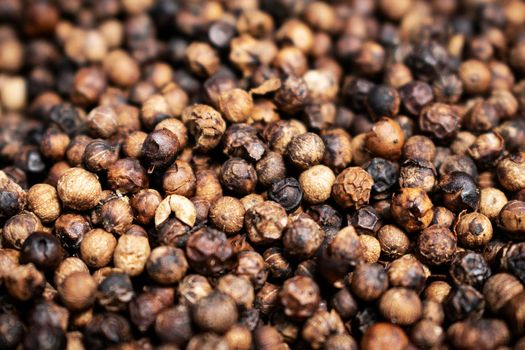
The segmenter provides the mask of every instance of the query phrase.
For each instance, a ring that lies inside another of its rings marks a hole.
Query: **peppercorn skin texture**
[[[403,350],[409,343],[408,337],[401,328],[390,323],[384,323],[380,322],[373,325],[367,329],[361,341],[361,348],[364,350]]]
[[[370,194],[373,184],[373,180],[369,174],[366,171],[359,167],[350,167],[342,171],[336,178],[332,188],[332,194],[336,202],[344,208],[358,207],[358,208],[368,203],[370,198]]]
[[[429,226],[434,214],[433,211],[433,205],[430,199],[424,190],[420,188],[410,188],[401,188],[400,192],[394,196],[392,200],[391,211],[393,217],[397,222],[401,226],[410,233],[419,231]]]
[[[90,209],[98,203],[102,190],[100,183],[95,175],[81,168],[73,168],[66,171],[59,179],[57,183],[57,192],[63,204],[67,207],[77,210],[85,210]]]
[[[320,293],[318,285],[309,277],[300,276],[296,276],[285,281],[280,293],[282,306],[283,305],[285,314],[292,318],[302,319],[312,315],[320,302]]]

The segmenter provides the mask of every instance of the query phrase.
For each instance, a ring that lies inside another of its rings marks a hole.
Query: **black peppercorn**
[[[292,212],[300,206],[302,199],[303,195],[303,191],[298,181],[294,178],[290,177],[291,178],[285,178],[279,181],[273,183],[268,190],[268,199],[276,202],[283,206],[287,212]]]
[[[447,317],[452,321],[462,320],[467,318],[473,319],[480,318],[484,310],[485,302],[482,294],[473,287],[468,285],[459,285],[452,289],[444,301],[444,309]]]
[[[466,173],[462,172],[452,172],[441,179],[438,186],[443,193],[443,202],[447,208],[457,213],[462,210],[477,210],[479,203],[480,192],[473,178]]]
[[[366,107],[371,117],[376,120],[382,117],[388,117],[392,118],[399,112],[400,100],[399,94],[397,92],[394,88],[384,85],[376,85],[369,91],[366,97],[365,104],[366,102]]]
[[[28,263],[32,263],[39,268],[45,270],[52,270],[57,267],[64,257],[64,252],[59,240],[51,234],[37,232],[28,236],[21,248],[20,262],[24,264]]]
[[[395,163],[394,163],[382,158],[374,158],[362,166],[370,175],[373,180],[372,192],[374,196],[383,195],[389,191],[395,184],[397,180],[398,174],[398,168]]]
[[[222,165],[220,176],[221,182],[226,190],[230,191],[235,194],[241,195],[246,195],[254,191],[257,181],[257,175],[253,166],[241,158],[231,158]]]
[[[455,283],[459,285],[465,284],[467,285],[471,285],[478,288],[482,286],[486,279],[490,277],[491,273],[491,270],[487,263],[482,255],[471,251],[465,251],[463,252],[458,252],[453,259],[450,266],[450,274]]]

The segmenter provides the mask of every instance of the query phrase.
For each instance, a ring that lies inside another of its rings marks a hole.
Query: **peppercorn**
[[[26,349],[34,348],[57,349],[62,349],[66,348],[66,339],[65,332],[61,328],[49,325],[43,325],[39,326],[35,325],[35,326],[30,327],[27,333],[24,338],[23,343],[23,348]]]
[[[332,190],[332,194],[336,202],[341,206],[345,208],[354,207],[360,207],[368,202],[370,197],[370,192],[373,185],[373,179],[366,171],[359,167],[350,167],[342,171],[336,178]]]
[[[108,141],[100,139],[96,139],[91,141],[86,145],[82,159],[83,164],[86,169],[93,172],[98,172],[107,171],[110,166],[118,160],[119,147],[111,145]]]
[[[300,174],[299,180],[302,190],[304,199],[311,204],[318,204],[327,200],[330,196],[333,184],[335,180],[335,176],[330,168],[323,165],[316,165]]]
[[[219,143],[226,129],[226,124],[219,112],[209,106],[200,104],[195,104],[184,109],[182,113],[182,120],[194,138],[196,149],[205,152],[207,152],[215,148]]]
[[[253,107],[253,101],[251,95],[245,91],[241,89],[236,88],[236,89],[229,90],[222,92],[219,98],[219,107],[224,116],[227,121],[234,123],[245,122],[251,114]]]
[[[254,251],[248,250],[247,251],[243,251],[237,254],[237,261],[234,268],[234,273],[239,276],[248,278],[254,286],[255,289],[258,289],[262,287],[266,281],[268,274],[267,268],[264,261],[263,257],[258,253]]]
[[[150,223],[153,219],[156,211],[162,199],[160,195],[156,190],[152,189],[143,189],[138,192],[131,197],[130,204],[134,214],[134,219],[138,222],[142,224],[146,224]]]
[[[473,287],[468,285],[457,285],[459,286],[453,287],[444,301],[444,308],[447,318],[453,321],[463,320],[467,318],[472,319],[479,319],[484,311],[485,301],[482,294]]]
[[[216,333],[224,333],[230,329],[236,321],[238,317],[238,315],[234,300],[226,294],[219,292],[214,292],[199,300],[192,308],[192,319],[199,328],[205,331],[212,331]]]
[[[159,168],[161,169],[167,167],[173,163],[180,146],[176,135],[167,129],[160,129],[152,132],[147,136],[143,143],[141,152],[142,156],[150,170],[155,168]]]
[[[29,189],[27,193],[27,201],[29,209],[36,215],[39,217],[42,222],[53,222],[60,214],[61,210],[61,206],[56,189],[53,186],[45,184],[36,184]]]
[[[379,304],[379,310],[384,317],[391,322],[402,325],[410,325],[416,322],[420,318],[422,309],[421,301],[418,296],[417,293],[412,290],[404,288],[389,288],[381,297]]]
[[[25,327],[24,325],[16,314],[8,313],[3,313],[0,317],[0,323],[2,331],[0,333],[0,347],[7,349],[14,349],[17,345],[21,343],[23,339],[25,331]]]
[[[515,200],[511,200],[505,204],[499,213],[497,220],[498,226],[506,232],[508,236],[514,239],[518,239],[525,231],[525,226],[522,219],[525,208],[525,202]]]
[[[187,341],[191,339],[193,335],[190,312],[189,308],[183,305],[177,305],[162,311],[157,317],[155,324],[155,333],[161,340],[167,343],[171,343],[177,346],[183,346]]]
[[[219,273],[227,268],[230,263],[230,260],[232,256],[232,248],[227,242],[226,235],[222,232],[209,228],[202,228],[192,234],[186,244],[186,256],[191,267],[200,273],[207,275],[211,275]]]
[[[382,117],[387,117],[391,118],[395,116],[399,112],[400,102],[400,96],[394,88],[384,85],[375,85],[368,93],[365,100],[365,104],[368,112],[374,121]]]
[[[478,101],[468,110],[464,118],[464,124],[467,129],[474,132],[485,132],[489,131],[497,125],[498,125],[500,117],[497,110],[495,106],[486,101]]]
[[[311,257],[316,253],[324,239],[324,232],[314,220],[306,216],[302,216],[290,223],[287,226],[283,233],[283,245],[289,255],[300,258],[307,258]]]
[[[499,313],[506,304],[524,290],[523,285],[513,276],[507,273],[499,273],[493,275],[487,279],[483,287],[483,294],[488,306],[493,313]]]
[[[433,142],[428,137],[420,135],[415,135],[406,139],[406,140],[403,146],[402,154],[405,159],[421,159],[429,161],[433,161],[436,155],[436,148]]]
[[[59,178],[57,185],[57,191],[61,201],[67,207],[77,210],[85,210],[93,208],[98,202],[102,192],[101,185],[97,178],[94,174],[87,171],[81,168],[76,167],[68,170]]]
[[[372,192],[376,197],[380,197],[386,194],[391,187],[396,183],[398,175],[398,169],[396,164],[385,159],[381,158],[374,158],[362,166],[369,173],[373,180]]]
[[[351,276],[350,286],[355,295],[361,299],[367,301],[377,300],[388,288],[388,280],[387,273],[381,265],[377,264],[361,264],[355,269]]]
[[[424,285],[426,278],[424,267],[413,255],[407,254],[393,261],[388,265],[387,270],[389,282],[390,286],[408,288],[420,291]]]
[[[452,259],[457,247],[457,237],[446,227],[436,225],[432,225],[422,231],[418,239],[417,246],[417,251],[422,258],[430,265],[437,265],[448,264]]]
[[[263,255],[265,262],[272,277],[277,279],[281,279],[288,278],[292,272],[292,268],[290,262],[286,258],[283,253],[282,249],[277,247],[273,247],[264,251]]]
[[[217,285],[217,289],[221,292],[231,297],[239,308],[244,309],[252,309],[254,300],[255,296],[254,293],[254,289],[251,283],[247,278],[241,277],[236,276],[232,274],[228,274],[220,278]]]
[[[432,203],[423,189],[419,188],[411,188],[407,187],[401,189],[399,193],[395,195],[392,201],[391,212],[394,219],[408,232],[415,232],[424,229],[428,227],[433,217],[433,207]]]
[[[473,348],[483,346],[489,349],[495,349],[499,347],[504,347],[509,341],[510,337],[509,330],[503,321],[496,319],[486,319],[472,320],[471,319],[464,321],[455,323],[450,326],[447,332],[447,337],[453,346],[460,349]]]
[[[363,249],[363,261],[366,263],[375,263],[380,259],[381,249],[379,241],[375,237],[365,234],[359,236],[360,243]]]
[[[130,276],[136,276],[141,274],[145,268],[148,257],[151,252],[147,237],[128,234],[124,234],[119,238],[113,254],[113,261],[115,266],[123,271]]]
[[[9,295],[18,300],[23,301],[28,301],[39,296],[44,292],[46,280],[44,275],[39,271],[36,268],[31,262],[30,264],[20,265],[15,267],[4,276],[4,280],[5,286]]]
[[[482,247],[488,243],[492,239],[493,231],[491,222],[486,216],[480,213],[475,212],[467,214],[461,213],[458,218],[453,231],[456,233],[459,243],[464,246],[472,249]]]
[[[50,128],[44,133],[40,142],[40,150],[43,156],[54,161],[60,160],[64,158],[67,148],[70,142],[70,138],[67,134],[55,129]]]
[[[260,310],[263,315],[267,315],[271,313],[277,306],[279,302],[279,296],[280,288],[270,283],[266,282],[259,290],[256,295],[255,304],[256,308]]]
[[[88,323],[84,331],[85,336],[84,340],[87,347],[94,349],[101,349],[119,344],[128,341],[132,339],[129,322],[121,315],[114,313],[102,313],[94,315],[93,319]]]
[[[518,191],[525,188],[525,177],[523,174],[523,170],[525,166],[525,152],[518,152],[520,153],[515,153],[508,156],[499,161],[497,165],[497,171],[498,179],[501,185],[506,189],[510,191]]]
[[[159,287],[153,287],[137,296],[129,303],[129,313],[131,322],[137,327],[139,331],[144,332],[154,323],[156,318],[160,312],[172,305],[174,301],[174,292],[173,288]]]
[[[476,60],[472,59],[464,62],[460,65],[458,73],[462,83],[465,91],[470,94],[482,94],[486,92],[490,87],[491,73],[487,65],[483,62]]]
[[[302,170],[305,170],[319,163],[323,158],[325,147],[323,141],[317,134],[311,133],[305,133],[300,135],[293,137],[286,147],[285,155],[292,165]]]
[[[74,257],[68,257],[60,262],[60,263],[56,268],[54,272],[54,280],[55,286],[61,285],[67,276],[74,272],[80,271],[85,272],[90,272],[87,266],[80,258]]]
[[[195,74],[201,76],[210,76],[218,70],[220,61],[218,56],[215,50],[211,46],[206,43],[200,42],[193,42],[186,48],[185,55],[186,60],[190,70]]]
[[[259,138],[257,129],[251,125],[242,123],[237,123],[229,126],[224,135],[222,142],[224,146],[223,152],[227,155],[233,157],[239,157],[249,161],[253,161],[255,162],[261,160],[266,151],[266,146],[260,138]]]
[[[419,126],[422,132],[429,134],[432,137],[438,140],[447,140],[453,138],[457,133],[461,125],[461,118],[454,106],[449,105],[442,103],[430,103],[421,110],[419,117]]]
[[[379,350],[401,350],[406,348],[409,344],[409,340],[404,331],[399,327],[390,323],[379,322],[374,324],[366,330],[361,341],[361,348],[364,350],[370,350],[374,349]]]
[[[465,155],[470,147],[472,146],[476,139],[475,135],[468,131],[460,131],[456,136],[452,142],[450,147],[452,152],[457,155]]]
[[[257,244],[263,244],[275,241],[281,238],[284,229],[288,223],[288,218],[284,209],[280,204],[272,201],[266,201],[255,205],[247,210],[244,219],[247,234],[251,242]]]
[[[92,229],[85,234],[83,239],[80,244],[80,254],[83,261],[89,266],[95,268],[99,268],[107,265],[111,261],[115,249],[117,245],[117,241],[113,235],[102,229]]]
[[[60,285],[58,285],[58,291],[62,301],[67,308],[71,310],[81,310],[89,307],[95,302],[95,294],[97,286],[94,280],[89,273],[81,271],[75,272],[68,275]]]
[[[241,195],[246,195],[254,191],[257,181],[257,175],[255,169],[251,165],[241,158],[231,158],[222,165],[220,177],[222,183],[225,188],[233,193]]]
[[[167,221],[172,213],[174,214],[175,218],[179,220],[186,225],[192,228],[195,224],[197,215],[195,205],[188,198],[178,195],[169,195],[160,202],[155,212],[154,222],[156,227],[158,228]]]
[[[142,167],[137,159],[129,158],[125,158],[123,159],[119,159],[108,167],[107,178],[108,184],[110,188],[123,194],[140,192],[140,190],[148,187],[149,181],[145,169]]]
[[[257,162],[255,167],[257,175],[258,183],[266,187],[270,187],[274,183],[278,182],[286,177],[286,166],[283,157],[279,153],[275,152],[267,152],[264,157]]]
[[[13,216],[6,221],[4,225],[2,235],[3,239],[7,246],[19,249],[21,248],[24,242],[31,233],[44,230],[41,222],[37,216],[30,212],[20,212],[22,213]]]
[[[480,192],[473,178],[466,173],[455,171],[443,176],[439,183],[439,187],[443,194],[443,201],[446,207],[454,212],[458,212],[462,210],[476,210],[479,205]]]
[[[410,241],[407,235],[401,230],[395,226],[391,225],[385,225],[380,228],[377,234],[377,238],[379,242],[381,249],[381,254],[388,258],[392,258],[396,259],[402,256],[407,253],[410,247]]]
[[[56,268],[62,260],[64,253],[59,241],[55,236],[45,233],[35,232],[28,236],[21,247],[20,254],[20,263],[24,264],[31,263],[35,264],[36,267],[45,270],[52,270]]]
[[[240,200],[233,197],[225,196],[216,201],[210,208],[209,217],[211,224],[218,229],[228,234],[233,234],[241,230],[244,224],[245,210]]]
[[[285,314],[289,317],[299,319],[303,319],[312,316],[316,309],[320,301],[320,293],[318,285],[309,277],[299,276],[295,276],[285,281],[282,288],[280,295],[282,305],[283,305]]]

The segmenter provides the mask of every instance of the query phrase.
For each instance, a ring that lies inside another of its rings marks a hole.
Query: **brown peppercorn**
[[[163,342],[170,343],[181,347],[192,338],[193,334],[191,322],[191,317],[189,308],[183,305],[176,305],[160,312],[155,321],[155,333]]]
[[[431,265],[439,265],[448,264],[452,259],[457,247],[457,238],[447,227],[432,225],[422,231],[418,239],[417,246],[417,251],[424,260],[427,263]]]
[[[516,200],[512,200],[505,204],[499,213],[497,220],[498,226],[504,230],[510,238],[517,239],[521,239],[522,235],[525,234],[525,223],[523,220],[523,216],[525,212],[525,202]]]
[[[73,166],[79,166],[81,165],[86,146],[93,140],[85,135],[78,135],[73,138],[68,145],[66,152],[66,158],[69,164]]]
[[[361,343],[361,348],[364,350],[404,350],[409,344],[409,340],[405,333],[401,328],[390,323],[378,322],[369,327],[364,334]]]
[[[500,183],[506,190],[511,191],[517,191],[525,189],[525,152],[520,152],[509,155],[498,162],[497,167],[497,171],[498,179]]]
[[[479,211],[486,216],[491,220],[496,220],[502,208],[507,204],[508,200],[504,193],[500,190],[494,187],[488,187],[480,189],[480,200]]]
[[[273,247],[264,251],[263,255],[265,262],[272,277],[278,279],[282,279],[290,277],[292,271],[292,267],[289,261],[285,257],[282,249],[278,247]]]
[[[152,129],[160,122],[171,117],[172,117],[170,109],[168,102],[164,96],[160,94],[153,94],[144,98],[141,108],[140,112],[140,116],[142,123],[148,129]],[[177,135],[176,133],[173,134]]]
[[[160,129],[152,132],[145,138],[142,148],[142,156],[150,170],[157,168],[161,169],[167,167],[173,163],[180,148],[180,145],[176,135],[167,129]]]
[[[256,204],[253,207],[246,211],[245,220],[246,231],[251,242],[255,244],[266,244],[280,239],[284,230],[288,223],[288,218],[286,212],[282,206],[272,201],[264,201],[264,202]]]
[[[128,311],[129,309],[129,318],[138,329],[139,331],[144,332],[151,326],[153,325],[159,313],[171,306],[174,302],[175,292],[173,288],[163,287],[157,287],[155,286],[136,296],[129,304]]]
[[[240,158],[229,158],[222,166],[220,176],[221,182],[226,190],[239,195],[246,195],[252,192],[255,188],[257,181],[257,175],[255,170],[252,165]]]
[[[524,289],[523,285],[513,276],[507,273],[498,273],[488,278],[483,287],[483,294],[489,309],[496,314],[500,312],[505,305],[516,296],[521,293]]]
[[[268,272],[266,265],[263,258],[260,254],[255,251],[249,250],[245,250],[247,251],[242,251],[237,254],[237,260],[236,264],[234,268],[234,273],[239,276],[248,278],[254,286],[255,290],[261,288],[267,280]]]
[[[91,227],[87,219],[79,214],[67,213],[59,216],[55,222],[55,233],[65,247],[77,249],[84,236],[91,228]]]
[[[387,270],[390,285],[396,287],[401,287],[413,289],[419,292],[424,286],[426,279],[425,267],[413,255],[407,254],[391,262],[388,266]]]
[[[226,235],[222,232],[209,228],[202,228],[192,234],[186,244],[186,256],[191,267],[198,272],[207,275],[213,275],[218,274],[228,268],[230,264],[232,256],[232,247],[228,244]]]
[[[405,159],[421,159],[429,161],[433,161],[436,155],[436,148],[433,142],[428,137],[420,135],[415,135],[408,138],[405,142],[403,146],[402,154]]]
[[[201,104],[195,104],[184,109],[182,113],[182,120],[195,140],[195,149],[204,152],[208,152],[216,147],[219,143],[226,129],[226,123],[218,111],[209,106]]]
[[[500,157],[505,147],[503,138],[498,134],[493,132],[489,132],[481,135],[477,137],[475,141],[469,148],[467,152],[474,160],[479,166],[484,168],[493,167],[497,161]]]
[[[306,84],[308,92],[309,101],[314,104],[333,101],[337,97],[339,86],[336,77],[331,72],[327,70],[314,69],[312,70],[308,70],[302,77]]]
[[[406,187],[417,187],[421,188],[426,192],[430,192],[433,190],[436,183],[436,179],[437,173],[434,166],[430,161],[419,159],[408,159],[401,165],[399,176],[399,185],[401,188]]]
[[[381,247],[379,241],[375,237],[365,234],[359,235],[359,240],[361,244],[363,251],[363,261],[366,263],[375,263],[379,260],[381,253]]]
[[[303,259],[312,257],[317,252],[323,241],[325,234],[321,228],[314,220],[307,216],[301,216],[287,226],[283,233],[283,245],[289,255]]]
[[[70,310],[82,310],[91,306],[95,301],[95,294],[97,286],[92,276],[88,272],[78,271],[68,275],[60,285],[58,285],[58,291],[63,304]]]
[[[154,130],[167,129],[171,131],[172,133],[176,135],[180,145],[180,149],[186,147],[188,142],[188,132],[186,127],[182,121],[178,119],[174,118],[169,118],[165,119],[156,124]],[[179,115],[182,113],[180,111]]]
[[[250,330],[247,326],[241,325],[234,325],[225,335],[224,337],[230,349],[241,350],[250,350],[252,345],[252,335]]]
[[[146,267],[149,276],[158,283],[165,284],[172,284],[181,280],[184,276],[188,268],[188,264],[182,250],[177,248],[166,246],[161,246],[152,250],[151,254],[149,255]]]
[[[470,251],[463,251],[456,253],[453,260],[452,260],[449,272],[452,279],[457,285],[464,284],[471,285],[478,288],[482,286],[485,281],[491,274],[491,270],[483,255]]]
[[[42,222],[53,222],[60,214],[61,210],[61,206],[56,189],[53,186],[45,184],[36,184],[29,189],[27,193],[27,200],[29,209],[35,214],[37,215]]]
[[[391,212],[393,217],[400,226],[410,233],[424,229],[428,227],[433,217],[433,205],[431,201],[424,190],[420,188],[410,188],[401,188],[400,192],[393,197],[391,208]]]
[[[239,231],[243,228],[244,222],[245,210],[240,200],[233,197],[224,196],[211,205],[209,212],[209,216],[211,224],[218,229],[228,234],[233,234]]]
[[[462,210],[476,210],[479,205],[479,200],[480,192],[473,178],[466,173],[462,172],[454,171],[442,177],[439,183],[439,187],[443,194],[443,202],[446,207],[456,213]]]
[[[435,281],[430,283],[426,289],[424,295],[427,300],[431,300],[441,304],[449,293],[451,286],[447,282],[443,281]]]
[[[195,193],[196,179],[195,175],[191,167],[188,163],[181,160],[177,160],[164,172],[163,182],[162,182],[164,191],[169,195],[174,194],[190,197]]]
[[[150,223],[153,219],[156,211],[162,199],[160,195],[156,190],[152,189],[144,189],[134,194],[130,201],[130,204],[134,214],[134,219],[138,222],[142,224],[146,224]]]
[[[220,278],[217,285],[217,289],[221,292],[229,296],[233,299],[237,306],[243,309],[252,309],[254,300],[255,296],[254,293],[254,289],[251,283],[247,278],[243,277],[239,277],[232,274],[228,274]]]
[[[416,116],[419,115],[423,107],[430,103],[434,100],[434,96],[431,85],[421,81],[410,81],[400,87],[399,92],[400,97],[404,108],[411,114]]]
[[[215,50],[211,46],[206,43],[200,42],[192,42],[186,49],[185,54],[185,58],[190,69],[194,74],[205,77],[214,74],[218,70],[220,63],[220,59]]]
[[[124,234],[119,238],[113,254],[113,261],[115,266],[123,271],[128,275],[132,277],[141,274],[145,268],[149,256],[151,251],[147,237],[128,234]]]
[[[241,89],[236,88],[234,89],[225,91],[220,95],[219,100],[219,108],[223,115],[226,120],[232,123],[236,123],[245,122],[250,116],[253,109],[253,101],[251,95],[247,92]]]
[[[378,43],[373,41],[367,41],[362,44],[361,48],[357,54],[355,58],[354,63],[358,71],[365,75],[370,76],[374,75],[381,71],[384,65],[385,61],[385,51],[383,47]]]
[[[448,319],[452,321],[456,321],[469,318],[472,319],[480,319],[483,313],[485,306],[485,301],[482,294],[473,287],[468,285],[459,285],[452,288],[448,295],[443,302],[445,312]]]
[[[41,295],[45,288],[46,280],[44,275],[39,271],[38,271],[34,265],[30,263],[31,264],[20,265],[15,267],[4,276],[4,280],[5,286],[9,295],[18,300],[24,301],[28,301]]]
[[[477,212],[471,213],[461,213],[458,218],[453,231],[456,233],[459,243],[463,246],[472,249],[483,247],[492,239],[493,231],[491,221],[484,215]]]
[[[95,175],[81,168],[76,167],[68,170],[59,178],[57,185],[57,192],[63,204],[67,207],[77,210],[85,210],[93,208],[97,204],[102,193],[102,189],[100,183]]]
[[[393,225],[383,225],[377,234],[377,238],[381,247],[381,253],[387,258],[396,259],[402,256],[407,253],[410,247],[410,241],[407,235],[400,229]]]
[[[288,145],[293,138],[302,134],[306,133],[306,129],[305,125],[298,121],[294,119],[290,120],[281,120],[273,122],[268,124],[263,131],[263,135],[272,150],[281,154],[284,155],[286,151]]]
[[[500,118],[496,107],[488,102],[483,100],[484,101],[477,101],[466,113],[463,119],[463,123],[465,127],[469,130],[473,132],[485,132],[489,131],[493,128],[499,124],[499,120]]]
[[[40,220],[37,216],[30,212],[22,212],[11,217],[4,223],[2,235],[3,242],[7,246],[19,249],[21,248],[24,242],[31,233],[41,231],[44,229]]]
[[[503,321],[496,319],[483,319],[475,320],[470,319],[461,322],[457,322],[451,325],[447,331],[447,338],[453,347],[459,349],[478,348],[483,347],[487,349],[491,349],[504,348],[510,339],[509,329]]]
[[[260,160],[266,151],[266,146],[263,141],[259,138],[257,129],[253,125],[242,123],[237,123],[232,125],[227,129],[222,142],[224,146],[223,151],[226,155],[233,157],[238,157],[255,162]]]
[[[295,276],[285,281],[281,290],[280,293],[281,302],[284,308],[284,313],[289,317],[296,319],[303,319],[312,316],[319,304],[320,300],[320,293],[318,285],[311,278],[303,276]]]
[[[414,325],[411,332],[411,341],[417,346],[423,349],[428,349],[440,346],[443,342],[445,338],[445,334],[443,328],[438,324],[430,320],[423,319],[425,320],[421,320]]]
[[[375,85],[368,93],[366,97],[365,104],[366,108],[372,119],[375,121],[382,117],[392,118],[398,114],[400,103],[400,96],[394,88],[384,85]]]
[[[303,79],[299,77],[291,75],[284,80],[275,94],[274,101],[279,109],[288,114],[295,114],[304,108],[308,99],[308,87]]]
[[[308,202],[312,204],[318,204],[327,200],[330,196],[333,184],[335,180],[335,176],[331,169],[323,165],[316,165],[301,173],[299,180],[303,193],[303,198]]]
[[[452,153],[457,155],[464,156],[475,141],[477,136],[468,131],[462,131],[457,134],[450,147]]]
[[[379,310],[384,318],[393,323],[401,325],[412,325],[421,317],[422,307],[421,301],[417,293],[412,290],[405,288],[389,288],[381,297],[379,304]]]
[[[256,308],[260,310],[263,315],[269,315],[277,306],[279,302],[279,297],[280,287],[270,283],[266,282],[259,290],[256,295],[255,304]]]
[[[93,268],[100,268],[106,266],[110,262],[113,257],[113,253],[117,245],[117,241],[113,235],[106,231],[101,229],[93,229],[86,233],[80,244],[80,254],[83,261],[89,266]]]
[[[211,331],[217,333],[224,333],[230,329],[237,320],[238,314],[234,300],[229,296],[223,293],[216,291],[201,299],[192,307],[192,319],[199,328],[204,331]]]
[[[336,172],[340,172],[349,165],[352,160],[352,148],[350,135],[344,130],[340,128],[334,129],[322,130],[320,135],[325,145],[325,151],[322,163]]]
[[[198,275],[190,274],[185,277],[180,281],[177,292],[178,292],[178,298],[181,304],[188,306],[193,305],[203,298],[210,294],[213,290],[207,279],[203,275]]]
[[[371,131],[367,133],[366,140],[366,145],[369,151],[375,156],[393,160],[397,159],[401,156],[401,152],[404,142],[404,137],[402,129],[397,122],[389,118],[382,118],[374,124]]]
[[[98,138],[98,137],[106,139],[118,131],[118,126],[117,115],[113,107],[107,106],[100,106],[93,109],[86,117],[86,124],[89,132],[92,137]]]
[[[68,135],[56,129],[50,128],[44,134],[40,142],[40,150],[43,156],[53,161],[57,161],[63,159],[66,153],[66,150],[70,142],[70,139]]]
[[[107,201],[101,206],[100,213],[101,223],[105,230],[109,232],[121,235],[125,233],[128,228],[132,223],[133,219],[133,213],[131,207],[128,202],[127,198],[115,198]]]
[[[123,194],[140,192],[140,190],[148,187],[149,181],[145,170],[137,159],[129,158],[124,158],[116,161],[116,162],[109,166],[107,176],[108,184],[110,188]]]
[[[300,135],[293,137],[286,147],[285,155],[292,165],[302,170],[305,170],[321,162],[324,155],[325,146],[321,138],[317,134],[311,133],[305,133]]]
[[[130,327],[128,320],[124,317],[115,313],[101,313],[93,315],[92,319],[86,324],[84,332],[85,334],[84,341],[87,347],[96,348],[102,348],[115,345],[124,342],[129,341],[132,339]]]
[[[71,273],[80,271],[89,273],[89,270],[87,266],[80,258],[74,257],[68,257],[61,262],[57,267],[54,272],[54,280],[55,286],[61,285],[65,278],[71,274]]]
[[[333,185],[332,192],[334,199],[341,207],[346,208],[356,207],[358,208],[368,203],[373,183],[373,179],[366,171],[359,167],[349,167],[344,170],[337,176]]]
[[[87,170],[94,172],[98,172],[105,171],[114,163],[118,160],[119,154],[119,146],[114,146],[105,140],[100,139],[96,139],[91,141],[86,145],[82,159],[83,164]]]
[[[276,182],[285,178],[286,176],[286,166],[282,155],[276,152],[267,152],[263,158],[262,158],[256,163],[255,168],[257,174],[258,182],[260,185],[267,187]]]
[[[219,177],[215,171],[208,169],[203,169],[195,172],[197,182],[196,183],[196,187],[195,196],[206,200],[211,203],[222,196],[223,192],[220,181]]]
[[[472,59],[463,62],[460,66],[458,71],[459,77],[463,85],[465,91],[470,94],[482,94],[488,91],[490,87],[491,78],[492,74],[487,65],[483,62],[476,60]]]
[[[361,264],[356,267],[351,276],[350,286],[353,293],[359,298],[365,301],[372,301],[378,299],[388,288],[388,278],[387,273],[381,265],[376,263],[372,264]]]
[[[429,134],[432,137],[438,140],[447,140],[453,138],[459,130],[461,125],[461,118],[455,107],[453,106],[442,103],[433,103],[424,107],[421,111],[419,118],[419,126],[422,132]]]
[[[302,338],[310,344],[313,349],[320,349],[330,336],[334,334],[344,334],[344,325],[339,315],[333,310],[329,312],[325,310],[319,310],[306,321],[302,331]]]

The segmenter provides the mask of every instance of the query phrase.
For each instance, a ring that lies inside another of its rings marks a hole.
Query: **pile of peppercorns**
[[[326,350],[525,350],[525,1],[511,0],[0,0],[0,349],[33,350],[259,350],[313,349]]]

